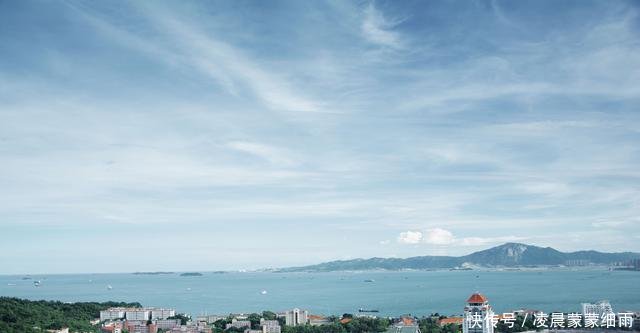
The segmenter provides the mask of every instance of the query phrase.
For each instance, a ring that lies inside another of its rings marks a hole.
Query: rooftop
[[[479,293],[475,293],[471,295],[467,301],[467,303],[483,303],[488,302],[488,299],[483,295]]]

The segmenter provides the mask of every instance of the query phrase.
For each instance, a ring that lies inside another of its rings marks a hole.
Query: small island
[[[184,272],[186,273],[181,273],[180,276],[188,277],[193,276],[203,276],[203,274],[198,272]]]

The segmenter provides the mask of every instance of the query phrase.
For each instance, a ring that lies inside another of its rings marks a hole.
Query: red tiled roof
[[[406,317],[402,317],[402,323],[403,325],[408,326],[414,325],[414,320],[412,318]]]
[[[340,320],[340,323],[345,324],[346,324],[352,321],[352,319],[347,317],[348,318],[344,318]]]
[[[450,324],[455,324],[459,325],[463,323],[463,318],[461,317],[451,317],[449,318],[444,318],[439,320],[439,325],[442,326]]]
[[[475,294],[471,295],[467,301],[467,303],[484,303],[488,301],[488,300],[486,297],[479,293],[473,293]]]

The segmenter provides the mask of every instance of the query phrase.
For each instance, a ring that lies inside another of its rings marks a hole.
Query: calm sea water
[[[640,310],[640,272],[592,270],[553,270],[549,271],[443,271],[323,273],[229,273],[223,274],[205,273],[199,277],[182,277],[177,274],[163,275],[101,274],[32,276],[42,281],[42,286],[35,288],[32,280],[22,280],[22,276],[0,276],[0,295],[38,300],[42,299],[68,301],[137,301],[146,306],[169,307],[195,315],[206,313],[215,314],[269,310],[279,311],[295,307],[305,308],[316,314],[356,313],[358,308],[379,309],[381,315],[399,315],[403,314],[424,315],[435,312],[451,315],[461,313],[465,301],[472,292],[479,291],[486,295],[497,312],[524,308],[548,311],[579,311],[581,302],[608,299],[616,311]]]

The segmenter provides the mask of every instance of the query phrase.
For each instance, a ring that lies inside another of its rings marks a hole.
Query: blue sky
[[[640,251],[640,26],[638,2],[612,1],[368,1],[86,2],[1,1],[0,14],[0,273],[116,272],[154,270],[206,270],[275,267],[370,256],[460,255],[513,240],[565,250]]]

